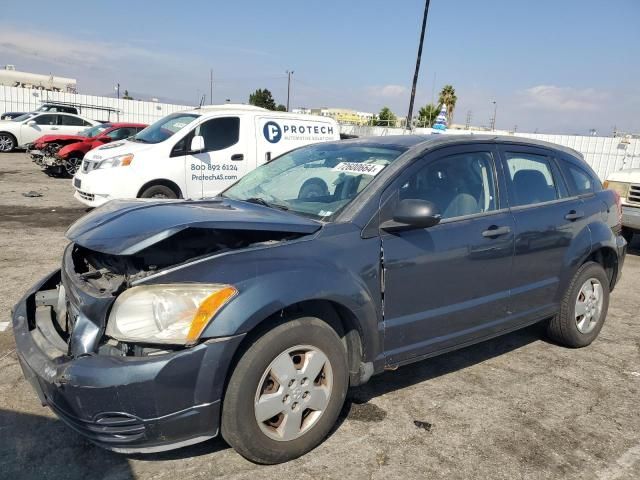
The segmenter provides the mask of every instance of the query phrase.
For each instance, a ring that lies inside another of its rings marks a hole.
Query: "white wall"
[[[82,107],[80,114],[91,119],[106,121],[121,121],[143,123],[151,123],[170,113],[191,108],[191,106],[168,104],[148,101],[128,100],[97,96],[45,91],[39,90],[4,86],[0,86],[0,114],[8,111],[26,112],[34,110],[48,101],[60,101],[102,107],[107,107],[119,110],[119,113],[109,113],[105,111],[93,108]]]
[[[627,168],[640,168],[640,139],[628,139],[606,137],[555,135],[524,133],[519,132],[514,136],[536,139],[569,147],[581,153],[587,162],[603,180],[612,172]],[[411,133],[430,134],[432,130],[419,128],[411,132],[401,128],[374,127],[345,125],[341,125],[341,132],[361,136],[400,135]],[[448,130],[448,134],[490,134],[493,132],[475,132],[463,130]]]

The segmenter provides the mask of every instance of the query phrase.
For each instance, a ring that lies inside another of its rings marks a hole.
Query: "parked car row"
[[[27,152],[35,163],[42,167],[44,171],[53,176],[60,176],[64,175],[72,177],[78,170],[86,153],[95,148],[116,140],[122,140],[132,136],[144,129],[147,125],[136,123],[103,123],[84,130],[75,135],[44,135],[31,144],[27,145]]]
[[[10,152],[18,148],[25,148],[28,144],[32,143],[43,135],[52,134],[57,134],[76,135],[81,131],[93,126],[100,125],[100,122],[69,113],[62,113],[40,112],[36,111],[27,113],[10,120],[4,120],[0,121],[0,152]]]

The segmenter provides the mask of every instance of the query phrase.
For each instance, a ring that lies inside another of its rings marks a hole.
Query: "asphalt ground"
[[[0,331],[0,360],[0,479],[192,479],[224,477],[230,479],[290,478],[303,479],[427,479],[640,479],[640,338],[639,323],[640,235],[627,257],[622,280],[612,295],[608,317],[599,338],[589,347],[573,351],[548,342],[540,325],[373,378],[367,385],[351,391],[339,422],[329,438],[310,454],[286,464],[266,467],[249,463],[218,439],[167,453],[148,455],[120,455],[97,448],[63,425],[47,408],[41,406],[18,366],[12,331],[7,325],[11,307],[28,287],[60,264],[66,226],[85,213],[83,207],[72,198],[71,180],[49,178],[22,153],[0,154]],[[28,192],[41,193],[40,197],[23,197]]]

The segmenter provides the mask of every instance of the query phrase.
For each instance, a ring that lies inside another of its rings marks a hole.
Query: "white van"
[[[97,207],[112,199],[137,198],[187,198],[196,199],[214,196],[256,167],[295,148],[312,143],[340,139],[339,128],[334,119],[324,117],[271,111],[253,106],[228,104],[219,106],[207,106],[166,116],[127,140],[110,143],[88,152],[73,180],[76,199],[91,207]]]

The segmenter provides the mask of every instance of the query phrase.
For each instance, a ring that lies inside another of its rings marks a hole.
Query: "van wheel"
[[[16,138],[12,135],[8,133],[0,133],[0,152],[12,152],[15,148],[17,143]]]
[[[176,199],[177,197],[176,193],[170,188],[164,185],[154,185],[147,188],[141,193],[140,198],[145,198],[168,199]]]
[[[244,457],[254,462],[265,464],[273,464],[287,461],[298,457],[313,449],[327,436],[337,419],[344,402],[348,386],[348,372],[345,348],[340,338],[332,328],[320,319],[311,317],[302,317],[287,321],[269,331],[252,343],[244,353],[233,371],[223,400],[221,432],[225,440]]]
[[[598,335],[603,325],[607,313],[609,301],[609,280],[602,266],[594,262],[588,262],[579,268],[574,277],[562,300],[560,311],[548,324],[548,334],[550,338],[560,344],[570,347],[577,348],[586,346],[592,343]]]

